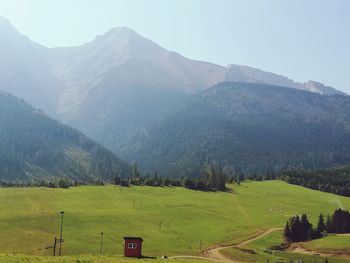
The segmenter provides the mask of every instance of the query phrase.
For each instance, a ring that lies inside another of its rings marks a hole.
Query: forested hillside
[[[113,154],[86,137],[86,136],[79,132],[47,117],[42,112],[31,107],[29,104],[6,93],[0,92],[0,181],[31,181],[45,179],[50,180],[56,178],[62,178],[67,177],[73,180],[88,182],[92,182],[99,179],[110,179],[117,175],[122,176],[128,175],[129,171],[127,164],[117,159]]]
[[[346,196],[350,196],[350,169],[349,165],[344,167],[332,168],[333,169],[317,170],[312,171],[306,170],[299,170],[285,171],[279,175],[279,178],[289,183],[303,186],[309,188],[326,192],[329,192],[337,194]]]
[[[341,95],[327,96],[292,89],[259,84],[238,83],[229,82],[218,85],[193,97],[187,105],[141,136],[135,139],[135,143],[124,149],[124,155],[130,160],[138,161],[141,168],[147,171],[157,170],[162,173],[170,173],[174,175],[199,175],[204,164],[213,161],[221,163],[229,173],[264,174],[277,172],[289,168],[308,168],[312,169],[344,164],[350,162],[350,97]]]

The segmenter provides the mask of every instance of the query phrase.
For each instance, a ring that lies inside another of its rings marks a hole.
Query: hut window
[[[135,243],[128,243],[128,248],[131,249],[136,249],[137,248],[137,244]]]

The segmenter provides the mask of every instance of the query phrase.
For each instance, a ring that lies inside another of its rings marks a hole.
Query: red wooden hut
[[[142,245],[143,239],[140,237],[124,237],[124,256],[127,257],[135,257],[139,258],[142,257]]]

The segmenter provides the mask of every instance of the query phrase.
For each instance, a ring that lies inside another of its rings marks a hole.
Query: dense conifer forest
[[[278,178],[292,184],[298,185],[317,190],[328,192],[345,196],[350,196],[350,167],[344,167],[332,169],[311,171],[299,170],[287,171],[280,174]]]
[[[4,185],[9,184],[26,184],[30,183],[36,185],[49,184],[65,178],[70,181],[77,181],[94,183],[99,180],[110,180],[116,175],[125,176],[129,176],[130,172],[129,166],[124,162],[118,159],[114,154],[71,127],[62,124],[48,117],[41,111],[32,107],[24,101],[4,92],[0,92],[0,180]]]
[[[326,221],[321,213],[318,220],[317,228],[313,228],[313,225],[310,223],[306,214],[304,214],[300,217],[299,215],[292,216],[287,222],[285,226],[284,232],[284,236],[288,241],[293,242],[302,242],[314,239],[320,238],[328,233],[334,233],[339,234],[350,233],[350,215],[349,211],[346,211],[339,208],[332,215],[328,215]]]

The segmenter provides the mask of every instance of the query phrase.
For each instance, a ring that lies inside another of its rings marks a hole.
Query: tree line
[[[320,191],[332,193],[345,196],[350,196],[350,167],[345,167],[341,168],[315,171],[295,170],[282,172],[277,178],[285,181],[288,183],[298,185]]]
[[[301,217],[298,215],[290,217],[285,226],[284,231],[284,237],[290,242],[302,242],[314,239],[320,238],[328,233],[350,233],[350,213],[341,209],[337,209],[332,215],[328,215],[326,221],[321,213],[318,219],[318,223],[316,228],[313,228],[313,225],[309,221],[306,214],[303,214]]]
[[[132,185],[137,186],[142,186],[165,187],[169,186],[176,187],[184,187],[191,190],[210,191],[226,191],[226,182],[234,183],[233,182],[239,183],[245,180],[245,176],[241,175],[236,177],[228,177],[221,166],[214,163],[208,164],[203,170],[202,176],[197,178],[184,177],[178,178],[162,177],[156,172],[153,174],[147,174],[143,176],[139,171],[137,164],[136,163],[131,166],[131,176],[125,177],[118,175],[114,176],[111,180],[93,179],[91,178],[87,181],[81,181],[73,180],[68,177],[57,178],[35,179],[31,181],[0,181],[0,186],[5,187],[37,187],[60,188],[66,188],[87,185],[100,185],[111,184],[118,185],[125,187]]]
[[[104,181],[96,179],[97,180],[82,181],[72,180],[69,178],[65,177],[63,178],[56,178],[44,179],[28,181],[8,181],[4,180],[0,181],[0,187],[37,187],[58,188],[64,188],[75,187],[85,185],[104,185],[105,183]]]
[[[118,176],[114,177],[112,184],[123,186],[135,185],[140,186],[144,185],[146,186],[161,187],[165,186],[184,187],[188,189],[206,191],[225,191],[226,189],[225,183],[227,182],[229,178],[223,170],[222,166],[212,163],[208,164],[203,170],[202,176],[198,178],[193,178],[185,177],[177,178],[163,177],[158,175],[158,173],[154,173],[153,175],[147,174],[144,176],[141,175],[138,169],[137,163],[132,165],[132,174],[131,178],[121,178]],[[245,179],[239,178],[243,181]]]

